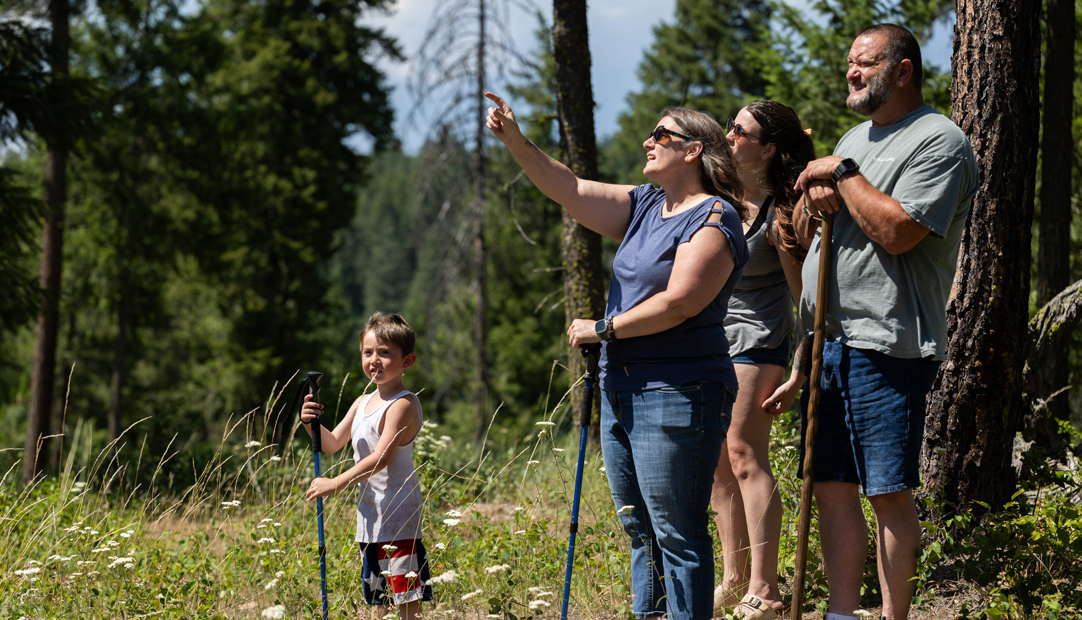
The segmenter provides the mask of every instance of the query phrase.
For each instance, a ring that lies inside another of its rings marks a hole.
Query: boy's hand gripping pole
[[[328,606],[326,568],[326,552],[324,530],[323,505],[322,497],[317,497],[317,506],[318,552],[319,553],[323,616],[324,620],[328,619]],[[316,478],[321,477],[321,461],[320,463],[322,426],[317,415],[311,422],[312,447],[314,455],[315,474]],[[318,403],[318,395],[320,387],[318,382],[324,373],[312,371],[307,374],[301,385],[301,391],[314,395],[314,401]]]
[[[582,354],[587,360],[587,370],[584,378],[585,383],[580,421],[580,438],[577,462],[576,478],[571,519],[567,561],[561,620],[567,620],[572,573],[575,543],[578,527],[578,514],[588,430],[591,422],[591,409],[593,401],[594,389],[597,381],[600,346],[599,342],[582,346]]]
[[[816,438],[818,426],[818,407],[820,399],[820,381],[822,374],[823,356],[825,344],[825,329],[831,268],[833,214],[823,214],[822,228],[820,238],[820,257],[811,362],[811,373],[809,377],[809,395],[806,419],[804,460],[802,464],[803,480],[798,526],[798,544],[796,552],[790,620],[801,620],[804,606],[805,577],[813,493]]]

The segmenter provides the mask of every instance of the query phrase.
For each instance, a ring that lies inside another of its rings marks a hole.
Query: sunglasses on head
[[[653,138],[655,142],[659,144],[670,137],[673,136],[689,141],[693,140],[691,137],[668,129],[662,126],[658,126],[649,134],[647,139]]]
[[[733,118],[729,118],[726,125],[726,134],[733,132],[738,138],[743,137],[749,137],[754,138],[765,144],[765,141],[760,137],[746,131],[740,124],[736,123]]]

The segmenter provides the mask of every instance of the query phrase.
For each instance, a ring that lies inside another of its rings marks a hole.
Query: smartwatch
[[[859,171],[859,167],[856,161],[850,158],[846,158],[841,161],[834,171],[831,178],[834,183],[836,183],[847,174]]]
[[[609,341],[608,319],[603,319],[595,322],[595,326],[594,327],[596,335],[603,341]]]

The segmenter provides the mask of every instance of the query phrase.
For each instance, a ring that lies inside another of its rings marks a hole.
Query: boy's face
[[[380,341],[373,332],[366,332],[361,341],[362,366],[366,375],[377,385],[391,382],[400,379],[405,369],[409,368],[416,360],[416,354],[403,355],[399,347]]]

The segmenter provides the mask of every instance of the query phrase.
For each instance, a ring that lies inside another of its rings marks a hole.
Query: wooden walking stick
[[[811,514],[811,505],[813,498],[815,443],[818,423],[817,410],[820,398],[820,381],[822,370],[829,283],[831,270],[832,230],[833,214],[823,214],[820,242],[819,268],[814,325],[809,393],[805,434],[805,447],[803,463],[803,480],[798,527],[798,543],[795,566],[790,620],[801,620],[803,614],[806,566]]]

